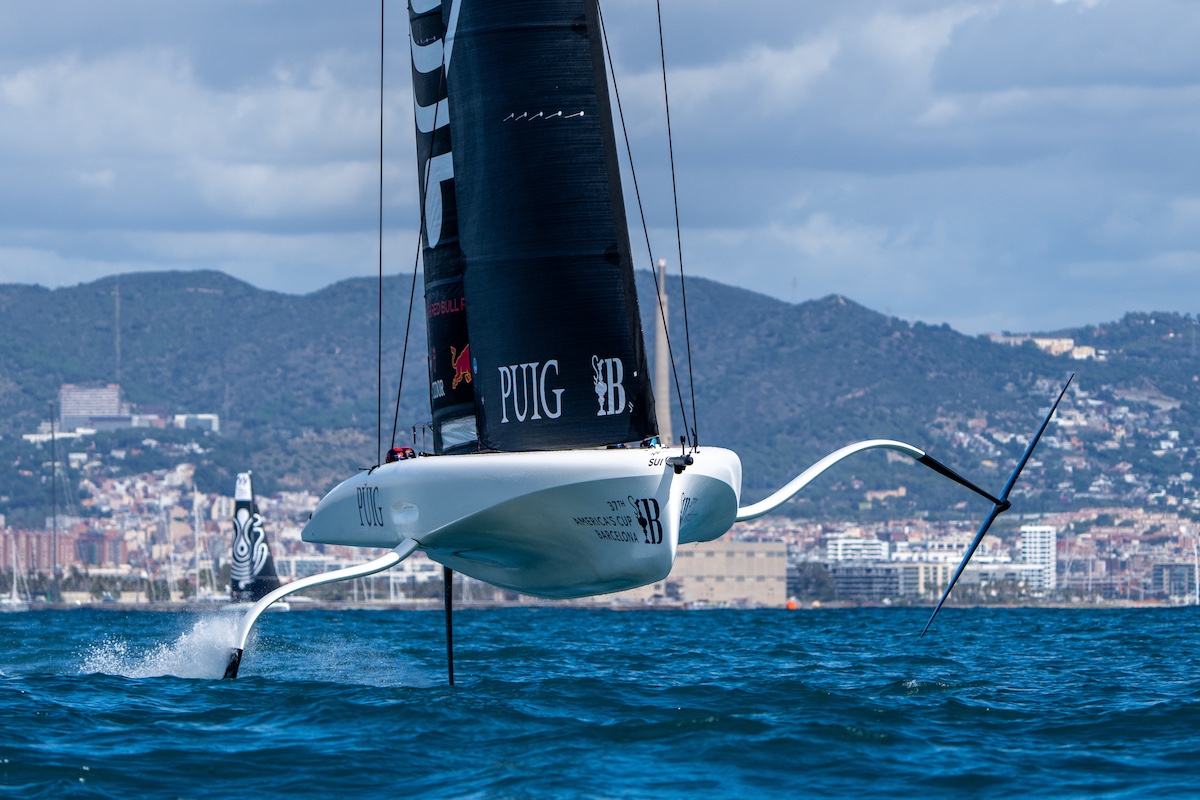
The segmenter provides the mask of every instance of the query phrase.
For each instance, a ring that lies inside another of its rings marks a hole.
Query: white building
[[[1030,588],[1050,591],[1056,589],[1056,530],[1053,526],[1027,525],[1020,528],[1021,540],[1021,555],[1023,563],[1041,566],[1040,572],[1029,577],[1034,584]]]
[[[70,431],[86,426],[94,427],[97,422],[115,420],[128,417],[130,413],[128,404],[122,402],[120,386],[116,384],[98,385],[85,385],[63,384],[58,394],[60,430]]]
[[[174,415],[174,427],[181,429],[195,429],[213,432],[219,432],[220,428],[219,415],[210,413],[202,414],[178,414]]]
[[[849,535],[832,535],[826,539],[826,561],[831,562],[858,561],[889,561],[888,543],[873,537],[868,537]]]

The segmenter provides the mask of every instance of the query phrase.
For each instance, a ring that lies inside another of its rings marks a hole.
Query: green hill
[[[1130,314],[1120,321],[1056,334],[1109,352],[1107,361],[1076,361],[1043,353],[1031,344],[1013,348],[937,326],[898,321],[836,296],[794,305],[708,280],[690,279],[687,286],[700,443],[734,448],[743,457],[745,496],[759,498],[832,449],[862,438],[899,438],[932,450],[939,458],[998,488],[1022,444],[963,439],[972,430],[1031,434],[1055,390],[1072,371],[1078,372],[1077,385],[1089,398],[1136,390],[1168,396],[1180,404],[1155,424],[1184,431],[1184,451],[1172,456],[1171,469],[1182,470],[1196,458],[1185,446],[1197,429],[1197,322],[1191,316]],[[120,381],[127,399],[143,411],[220,413],[223,431],[198,443],[198,480],[204,490],[228,492],[235,471],[253,466],[264,490],[305,488],[321,493],[356,468],[376,463],[378,293],[375,279],[349,279],[305,296],[266,292],[218,272],[130,274],[120,277]],[[0,286],[4,332],[0,349],[0,511],[15,519],[45,512],[43,455],[19,439],[44,419],[61,383],[117,382],[116,277],[57,290],[21,285]],[[894,514],[944,508],[966,499],[962,490],[877,453],[837,468],[800,502],[825,512],[859,511],[865,489],[907,486],[909,494],[883,509]],[[384,280],[383,447],[390,441],[410,285],[411,276]],[[173,448],[140,447],[148,432],[142,429],[103,435],[84,445],[98,453],[127,450],[125,460],[102,459],[111,474],[174,459],[198,434],[184,431],[154,433]],[[424,323],[419,313],[413,323],[399,422],[400,438],[407,441],[411,424],[427,420]],[[1057,504],[1064,483],[1081,478],[1058,469],[1046,451],[1044,467],[1031,468],[1029,482],[1041,506]],[[680,376],[687,382],[681,297],[671,283],[671,330]],[[644,325],[652,332],[653,297],[649,273],[639,274]],[[1135,447],[1107,457],[1098,451],[1093,471],[1108,469],[1118,456],[1150,457]],[[682,430],[679,407],[672,408],[676,431]],[[684,403],[690,421],[691,401],[685,384]]]

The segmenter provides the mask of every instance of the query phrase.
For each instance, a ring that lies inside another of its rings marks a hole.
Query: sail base
[[[713,447],[693,453],[693,462],[680,474],[666,461],[678,451],[657,447],[420,457],[385,465],[356,475],[331,491],[318,505],[301,536],[307,542],[370,547],[392,547],[405,538],[414,539],[430,558],[456,571],[512,591],[549,598],[581,597],[630,589],[663,579],[671,570],[678,544],[713,540],[728,531],[737,513],[742,467],[735,452]]]

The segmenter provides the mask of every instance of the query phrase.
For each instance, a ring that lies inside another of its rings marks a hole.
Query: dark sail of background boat
[[[416,0],[412,12],[418,140],[426,237],[426,279],[435,439],[442,451],[452,451],[461,441],[446,434],[471,388],[479,447],[486,450],[513,451],[601,446],[642,440],[658,432],[639,316],[595,0],[508,3],[448,2],[423,14]],[[430,72],[427,51],[415,52],[440,38],[443,66]],[[466,325],[457,318],[460,274]],[[469,373],[462,354],[469,345]],[[444,106],[440,77],[446,76]]]
[[[238,473],[235,489],[231,570],[231,599],[236,602],[255,602],[281,585],[278,577],[254,494],[251,473]]]

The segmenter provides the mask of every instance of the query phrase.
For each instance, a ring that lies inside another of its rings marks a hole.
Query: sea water
[[[793,797],[1180,797],[1200,795],[1200,609],[945,609],[927,636],[917,637],[928,611],[899,609],[627,612],[540,606],[534,609],[463,610],[455,614],[456,686],[446,686],[443,620],[437,612],[297,611],[260,617],[236,681],[219,680],[237,619],[230,615],[83,610],[0,615],[0,795],[18,797],[359,797],[596,798]]]

